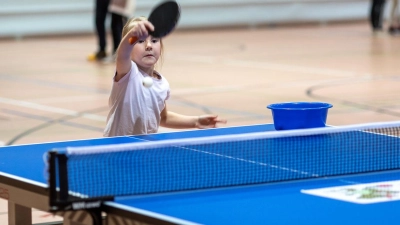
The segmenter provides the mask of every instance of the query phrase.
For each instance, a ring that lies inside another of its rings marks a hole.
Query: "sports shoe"
[[[390,26],[388,30],[389,34],[393,35],[394,36],[400,35],[400,27]]]
[[[107,53],[104,51],[99,51],[96,53],[91,54],[86,58],[90,61],[100,61],[107,57]]]
[[[115,63],[116,62],[116,58],[115,55],[111,55],[109,56],[108,56],[104,58],[102,60],[98,60],[102,63],[105,64]]]

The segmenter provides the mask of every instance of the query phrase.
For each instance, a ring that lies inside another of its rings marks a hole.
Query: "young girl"
[[[169,84],[165,77],[163,76],[154,69],[156,63],[162,55],[163,47],[161,39],[150,36],[148,32],[154,30],[153,25],[144,17],[130,19],[125,25],[122,33],[123,37],[116,54],[116,71],[113,81],[112,91],[109,100],[110,111],[107,118],[107,124],[104,132],[104,136],[117,136],[156,133],[160,125],[169,128],[215,128],[217,123],[226,123],[226,121],[218,118],[218,116],[214,115],[188,116],[175,113],[167,110],[166,100],[169,98],[170,92]],[[144,87],[142,83],[144,77],[150,77],[153,81],[153,85],[149,88]],[[138,41],[132,45],[128,42],[130,37],[138,37]]]

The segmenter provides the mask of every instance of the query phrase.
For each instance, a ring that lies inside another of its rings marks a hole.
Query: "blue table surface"
[[[393,224],[400,219],[400,201],[370,204],[358,204],[304,194],[300,190],[307,189],[383,181],[400,178],[400,171],[395,171],[382,174],[368,174],[333,178],[317,179],[256,185],[251,185],[228,188],[221,188],[160,194],[125,197],[117,197],[114,202],[106,202],[107,206],[126,208],[137,208],[202,224],[272,224],[276,225],[283,224],[339,224],[343,225],[350,224]],[[0,147],[0,172],[41,183],[47,186],[45,177],[43,157],[44,153],[54,148],[61,148],[71,146],[88,146],[131,142],[152,141],[182,138],[267,131],[274,131],[272,124],[190,131],[186,132],[161,133],[152,135],[148,135],[93,139],[62,142]]]
[[[234,224],[286,225],[290,224],[301,225],[353,225],[357,224],[372,225],[387,225],[395,223],[400,219],[400,201],[369,204],[358,204],[301,193],[302,189],[309,189],[347,185],[358,183],[367,183],[385,181],[389,177],[400,179],[400,170],[390,173],[355,176],[349,176],[327,179],[315,179],[291,182],[283,182],[268,184],[254,185],[198,191],[185,192],[133,197],[118,197],[112,205],[117,205],[134,207],[198,223],[211,225]]]

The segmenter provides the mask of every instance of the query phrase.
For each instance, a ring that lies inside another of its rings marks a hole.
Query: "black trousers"
[[[95,15],[95,21],[97,37],[98,39],[99,51],[105,51],[107,46],[106,35],[106,31],[105,24],[108,12],[108,7],[111,0],[96,0]],[[125,19],[123,16],[113,13],[111,13],[111,28],[113,43],[113,47],[114,53],[118,47],[122,37],[122,30],[124,25]]]
[[[384,9],[385,1],[386,0],[372,0],[372,4],[370,14],[370,19],[371,27],[374,29],[381,29],[382,27],[382,17]]]

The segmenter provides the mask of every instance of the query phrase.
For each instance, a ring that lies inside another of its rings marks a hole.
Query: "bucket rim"
[[[332,104],[324,102],[283,102],[279,103],[274,103],[267,106],[267,108],[271,109],[272,110],[307,110],[326,109],[331,108],[334,106]],[[299,105],[301,104],[304,104],[304,108],[293,108],[289,106]],[[313,106],[311,107],[307,107],[307,105],[309,106]]]

